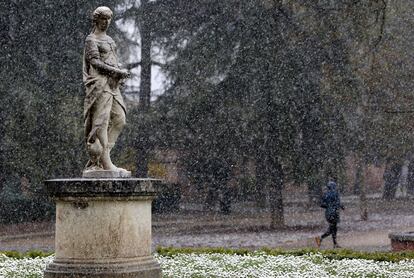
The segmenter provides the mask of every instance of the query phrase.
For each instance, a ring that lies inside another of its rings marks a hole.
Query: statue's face
[[[107,30],[109,26],[111,21],[111,17],[101,16],[96,19],[96,27],[101,31],[105,31]]]

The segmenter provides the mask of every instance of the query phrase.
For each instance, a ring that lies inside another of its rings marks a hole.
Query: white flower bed
[[[320,255],[290,256],[271,256],[260,253],[252,255],[247,255],[203,254],[180,254],[170,257],[156,256],[162,267],[164,277],[219,277],[223,278],[228,277],[252,277],[256,278],[265,277],[384,277],[414,277],[414,261],[402,261],[398,263],[384,262],[377,262],[369,260],[352,259],[334,260],[327,259]],[[46,265],[52,261],[53,257],[17,260],[0,255],[0,278],[41,278]]]
[[[53,261],[53,255],[45,258],[40,258],[32,259],[28,258],[22,259],[15,259],[9,258],[0,253],[0,278],[38,278],[43,277],[43,271],[49,263]]]
[[[290,256],[271,256],[263,254],[247,255],[249,256],[214,254],[206,254],[196,255],[180,254],[172,258],[164,257],[157,257],[162,266],[164,277],[241,277],[330,277],[414,277],[414,261],[403,261],[398,263],[384,262],[377,262],[369,260],[352,259],[334,260],[327,259],[320,255]]]

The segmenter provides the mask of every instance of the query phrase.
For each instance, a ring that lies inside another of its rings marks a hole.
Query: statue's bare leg
[[[112,109],[111,110],[109,126],[108,131],[108,141],[109,145],[111,148],[114,146],[117,139],[124,127],[126,123],[125,117],[125,113],[124,109],[119,104],[116,100],[113,103]]]
[[[108,142],[108,124],[104,125],[98,130],[97,135],[97,136],[100,141],[103,148],[102,153],[100,160],[101,160],[102,166],[105,170],[108,170],[117,171],[117,167],[113,164],[110,158],[110,145]]]
[[[110,119],[108,130],[108,155],[110,155],[110,152],[113,147],[114,146],[117,139],[120,134],[126,123],[125,118],[125,112],[121,106],[119,105],[117,101],[113,101],[113,106],[111,110],[111,114]],[[124,169],[118,168],[119,170],[123,170]]]
[[[110,158],[110,146],[108,138],[108,129],[110,120],[110,116],[113,103],[113,97],[108,94],[102,94],[96,101],[93,107],[93,112],[94,118],[93,120],[94,124],[94,128],[96,128],[96,136],[99,140],[102,147],[102,152],[100,156],[100,161],[103,169],[108,170],[117,171],[117,167],[113,164]]]

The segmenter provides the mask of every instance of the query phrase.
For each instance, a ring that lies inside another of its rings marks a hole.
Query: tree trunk
[[[407,194],[411,196],[413,196],[414,194],[414,160],[412,157],[409,162],[408,169],[406,186],[407,188]]]
[[[401,163],[398,161],[391,161],[387,163],[384,173],[384,184],[383,199],[388,200],[392,200],[395,198],[395,194],[398,186],[400,176],[402,167]]]
[[[278,160],[274,168],[271,175],[272,177],[271,182],[272,182],[270,190],[270,203],[271,219],[270,228],[273,229],[282,227],[285,225],[284,218],[284,214],[283,191],[283,175],[282,168]]]
[[[150,27],[146,18],[146,12],[149,1],[146,0],[141,2],[141,7],[143,11],[141,18],[137,19],[141,22],[140,26],[141,42],[141,71],[140,80],[139,103],[140,111],[143,117],[139,117],[147,124],[149,119],[146,117],[150,106],[151,88],[151,40]],[[137,143],[136,175],[139,177],[148,177],[148,167],[150,150],[149,137],[150,127],[145,124],[141,126],[140,137]]]
[[[314,177],[310,177],[308,180],[307,185],[308,183],[308,206],[310,207],[317,206],[319,207],[322,195],[323,194],[322,189],[322,181],[318,178]]]
[[[146,12],[148,4],[148,0],[144,0],[146,1],[141,1],[141,8],[143,11],[142,15],[140,19],[141,51],[141,69],[140,84],[139,103],[141,110],[145,113],[147,112],[150,105],[151,87],[151,32],[148,20],[146,18]]]
[[[367,221],[368,219],[368,208],[366,194],[366,186],[364,183],[364,163],[362,158],[358,158],[356,168],[355,185],[358,185],[359,191],[360,211],[360,216],[362,221]]]
[[[361,166],[360,159],[359,157],[356,157],[356,163],[355,176],[353,190],[353,194],[358,195],[358,197],[361,193],[361,188],[362,178],[361,176],[363,175]]]
[[[268,183],[268,178],[266,166],[266,162],[265,162],[260,155],[256,160],[257,164],[256,165],[256,177],[254,187],[254,192],[249,194],[253,194],[256,201],[256,206],[259,208],[265,208],[267,203],[266,196],[267,196],[266,191]]]

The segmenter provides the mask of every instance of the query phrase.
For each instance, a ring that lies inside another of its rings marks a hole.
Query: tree
[[[321,192],[321,186],[328,176],[338,176],[343,169],[343,158],[353,151],[364,164],[382,160],[390,153],[404,152],[405,144],[409,129],[400,116],[396,117],[377,113],[380,106],[377,97],[384,93],[383,87],[392,88],[392,82],[388,82],[386,67],[375,66],[394,52],[382,48],[387,28],[388,2],[379,0],[318,2],[312,1],[191,1],[157,0],[143,3],[130,9],[130,15],[144,18],[150,31],[152,49],[162,49],[166,62],[163,69],[171,82],[166,92],[148,111],[148,117],[140,119],[140,129],[151,127],[154,134],[151,146],[173,148],[180,151],[182,160],[190,175],[197,175],[201,181],[203,160],[216,153],[234,163],[251,158],[255,159],[259,191],[268,193],[275,188],[272,204],[276,208],[283,208],[282,194],[283,184],[287,182],[304,183],[308,185],[310,197],[316,203]],[[275,209],[272,215],[283,214],[282,209]],[[389,96],[397,97],[393,90]],[[365,199],[362,189],[361,200]]]
[[[0,59],[2,66],[0,70],[0,133],[0,158],[2,162],[0,168],[0,188],[12,188],[14,192],[20,192],[21,177],[26,177],[30,185],[30,191],[35,193],[42,192],[42,184],[45,179],[55,177],[79,176],[86,160],[83,142],[82,104],[83,98],[82,79],[82,51],[85,37],[91,29],[90,15],[97,6],[97,1],[79,2],[62,2],[17,0],[15,1],[2,1],[0,5],[0,44],[2,48]],[[114,5],[119,1],[108,1],[108,5]],[[33,194],[34,198],[39,198],[45,194]]]
[[[320,94],[321,65],[325,52],[318,50],[318,39],[299,26],[288,7],[266,6],[260,1],[239,1],[207,3],[200,2],[190,6],[179,2],[174,6],[169,6],[170,1],[155,1],[165,5],[160,17],[156,17],[163,22],[160,26],[171,26],[171,32],[161,32],[156,42],[165,48],[171,59],[167,66],[167,73],[173,84],[159,103],[161,111],[169,111],[167,116],[175,125],[176,138],[171,144],[197,161],[212,152],[223,152],[235,161],[244,156],[254,157],[256,161],[258,182],[262,185],[260,190],[264,192],[274,191],[272,199],[273,215],[278,215],[272,225],[277,226],[283,225],[283,213],[282,188],[287,179],[298,179],[300,171],[307,175],[313,175],[321,167],[328,167],[333,163],[332,156],[339,160],[342,154],[337,133],[344,130],[343,118],[333,115],[337,111],[329,107]],[[226,115],[221,122],[218,118],[222,114]],[[223,140],[223,132],[230,135]],[[333,135],[325,139],[326,133]]]

